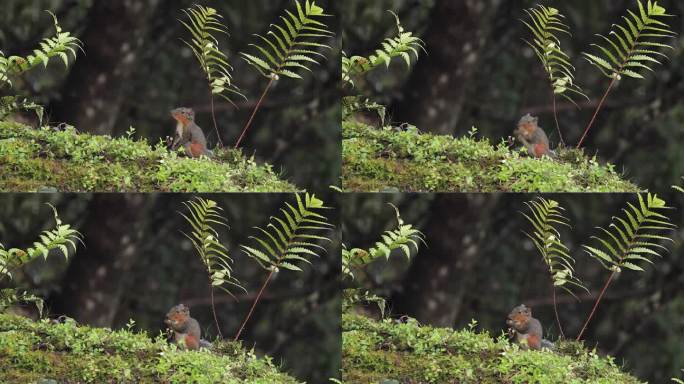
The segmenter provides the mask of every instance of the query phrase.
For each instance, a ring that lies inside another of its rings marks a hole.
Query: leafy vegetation
[[[224,18],[213,8],[195,4],[193,7],[183,10],[190,22],[180,21],[192,36],[191,42],[182,40],[192,51],[206,77],[211,93],[210,97],[212,117],[220,146],[223,146],[221,140],[215,116],[214,101],[214,96],[217,95],[234,105],[230,97],[232,95],[244,96],[232,82],[231,66],[228,62],[228,57],[219,48],[219,43],[217,39],[212,33],[228,35],[228,30],[220,21]]]
[[[646,9],[642,0],[637,0],[640,15],[628,10],[629,17],[623,16],[625,25],[613,24],[609,36],[597,35],[604,40],[604,45],[598,44],[591,44],[600,51],[603,57],[584,52],[583,57],[596,67],[607,77],[611,79],[610,83],[606,90],[580,140],[577,147],[581,147],[583,142],[596,119],[605,101],[615,85],[625,76],[638,79],[644,79],[643,75],[638,72],[643,69],[653,72],[652,65],[661,63],[656,57],[666,58],[668,56],[656,50],[662,48],[675,49],[671,46],[655,40],[664,38],[669,39],[676,35],[667,23],[657,20],[674,16],[667,14],[666,9],[660,6],[657,1],[647,0]]]
[[[243,384],[299,383],[294,378],[279,372],[274,362],[268,357],[257,358],[253,352],[243,349],[240,343],[230,342],[215,342],[213,352],[203,351],[181,351],[166,342],[162,334],[152,339],[144,332],[134,332],[129,329],[114,331],[107,329],[78,326],[71,318],[61,323],[48,319],[37,322],[11,315],[0,314],[0,382],[15,383],[45,382],[76,383],[132,382],[139,383],[186,383],[211,384],[219,382],[229,384]]]
[[[529,158],[510,148],[503,142],[495,146],[487,139],[477,140],[475,130],[467,137],[458,138],[420,133],[414,126],[403,129],[388,127],[378,129],[360,122],[349,120],[342,123],[343,149],[342,188],[347,191],[390,191],[483,192],[636,192],[640,188],[622,178],[611,164],[600,165],[596,159],[586,156],[581,150],[559,149],[557,160]]]
[[[396,37],[387,38],[375,52],[367,57],[359,56],[352,56],[350,59],[343,50],[342,55],[342,81],[347,85],[354,86],[353,78],[366,73],[384,64],[388,69],[392,59],[399,57],[402,58],[408,67],[411,68],[411,55],[412,53],[417,61],[420,49],[425,51],[425,45],[422,40],[409,31],[405,31],[397,14],[391,11],[389,11],[395,17],[398,33]]]
[[[214,226],[228,228],[227,220],[220,214],[223,210],[215,201],[197,197],[193,200],[183,202],[189,214],[180,213],[192,228],[191,234],[183,233],[190,241],[205,267],[208,276],[211,283],[210,292],[212,310],[219,337],[223,338],[215,308],[214,287],[218,287],[229,295],[234,296],[229,288],[239,288],[246,292],[240,284],[239,280],[233,276],[232,269],[233,260],[228,254],[228,249],[220,241],[220,237]]]
[[[667,248],[660,243],[673,242],[670,237],[663,234],[677,228],[677,226],[671,223],[669,218],[661,213],[672,208],[666,206],[665,201],[649,193],[645,199],[638,194],[638,207],[631,203],[627,203],[627,208],[623,209],[623,217],[615,216],[607,229],[600,226],[601,235],[591,237],[601,245],[597,246],[582,245],[588,255],[599,262],[610,274],[601,292],[597,298],[594,306],[576,340],[581,340],[583,334],[593,316],[607,289],[615,277],[624,270],[644,272],[642,265],[646,263],[653,264],[653,259],[662,257],[661,253],[666,252]]]
[[[570,57],[562,50],[560,40],[556,34],[560,33],[570,35],[569,27],[563,23],[565,16],[560,13],[558,9],[541,5],[525,10],[531,21],[522,21],[533,34],[532,42],[526,41],[539,59],[548,77],[552,91],[552,98],[554,117],[560,141],[564,145],[562,133],[558,121],[556,103],[556,95],[560,95],[575,105],[574,99],[568,93],[581,96],[588,100],[588,97],[574,81],[574,67],[570,62]]]
[[[315,1],[307,0],[302,4],[299,0],[295,0],[296,8],[296,14],[286,9],[285,16],[280,16],[281,24],[273,23],[266,36],[256,35],[260,40],[260,44],[250,44],[250,46],[257,50],[259,54],[240,53],[244,60],[270,80],[269,81],[235,145],[237,149],[251,126],[255,116],[275,81],[283,77],[302,80],[304,78],[296,71],[303,70],[311,72],[309,66],[319,63],[326,56],[318,51],[324,49],[333,49],[328,45],[321,43],[321,39],[327,39],[335,35],[327,25],[319,20],[330,15],[326,14],[324,9],[317,5]]]
[[[474,320],[468,329],[456,331],[446,328],[435,328],[419,325],[415,319],[409,319],[400,322],[388,319],[379,322],[359,315],[346,313],[342,317],[343,382],[359,384],[382,383],[539,383],[543,384],[560,383],[621,383],[625,384],[640,383],[637,379],[621,371],[612,357],[601,357],[594,351],[586,350],[580,342],[557,342],[557,350],[554,354],[546,351],[523,351],[519,347],[508,342],[503,334],[495,338],[486,331],[475,331],[477,324]]]
[[[255,161],[242,155],[241,151],[225,149],[216,151],[216,161],[189,159],[170,152],[160,143],[152,147],[145,139],[138,141],[131,139],[135,131],[129,131],[129,137],[112,138],[78,133],[74,127],[59,129],[46,127],[37,129],[13,122],[0,122],[0,168],[6,171],[0,174],[0,190],[19,192],[34,192],[38,190],[78,191],[147,192],[159,191],[164,192],[239,192],[243,191],[264,192],[281,192],[298,190],[295,186],[279,178],[270,165],[258,165]]]
[[[409,224],[405,224],[397,207],[391,206],[395,209],[397,221],[397,227],[384,233],[374,246],[368,249],[353,248],[349,249],[343,243],[342,258],[342,272],[346,283],[351,283],[356,279],[355,272],[362,271],[368,265],[376,260],[383,258],[387,261],[394,250],[400,250],[406,258],[410,259],[419,249],[420,243],[425,243],[424,234]],[[363,302],[372,302],[377,304],[384,318],[386,299],[360,287],[345,287],[343,297],[343,312],[350,310],[353,305]]]
[[[580,279],[574,275],[574,268],[575,260],[569,253],[569,249],[562,243],[560,233],[555,226],[561,226],[570,227],[569,221],[563,214],[564,208],[559,205],[557,201],[549,200],[540,197],[535,200],[526,203],[530,213],[522,213],[535,230],[526,234],[542,257],[548,269],[553,285],[552,289],[554,310],[558,327],[562,337],[564,336],[557,308],[556,287],[559,287],[576,297],[571,288],[579,288],[589,292]]]
[[[323,201],[312,194],[306,193],[303,200],[299,194],[295,194],[296,200],[296,207],[286,202],[284,207],[280,209],[281,216],[272,216],[269,223],[265,228],[257,227],[258,234],[249,237],[257,242],[259,246],[251,246],[241,245],[242,250],[262,267],[269,272],[259,291],[249,311],[235,337],[237,340],[251,316],[262,295],[275,273],[282,269],[297,272],[302,272],[300,265],[311,264],[310,258],[318,256],[327,249],[317,243],[330,242],[330,238],[324,235],[334,227],[323,214],[318,213],[331,208],[325,206]]]
[[[63,257],[68,259],[71,253],[70,250],[75,252],[77,247],[77,243],[81,241],[81,234],[69,225],[62,222],[55,208],[51,206],[54,214],[55,226],[53,229],[43,231],[38,240],[34,241],[33,246],[26,249],[12,248],[6,249],[4,245],[0,242],[0,283],[4,284],[13,279],[13,271],[40,257],[47,259],[51,252],[55,251],[59,251]],[[30,302],[35,303],[41,315],[43,310],[43,300],[35,295],[12,288],[5,288],[0,291],[0,313],[4,312],[8,308],[16,303],[23,302]]]
[[[40,43],[40,47],[33,50],[31,54],[25,57],[15,56],[6,57],[4,53],[0,50],[0,89],[13,86],[12,78],[19,76],[42,64],[45,69],[50,60],[55,57],[59,57],[67,68],[69,65],[69,54],[71,54],[75,61],[78,48],[82,50],[82,43],[69,32],[62,30],[55,15],[48,11],[53,19],[55,30],[55,36],[46,38]],[[0,97],[0,120],[4,120],[7,116],[16,111],[21,109],[35,111],[40,121],[42,121],[43,113],[43,107],[27,99],[17,95]]]

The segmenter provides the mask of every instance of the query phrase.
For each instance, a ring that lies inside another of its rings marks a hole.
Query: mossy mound
[[[257,358],[253,353],[243,350],[239,343],[227,342],[215,343],[215,351],[181,351],[170,345],[160,336],[153,340],[144,333],[135,333],[127,330],[113,331],[107,329],[79,326],[70,320],[63,323],[54,323],[47,320],[39,322],[11,315],[0,315],[0,383],[58,383],[62,384],[81,383],[145,383],[246,384],[299,383],[294,378],[279,372],[269,358]]]
[[[343,382],[356,384],[385,383],[407,384],[430,383],[516,383],[563,384],[598,383],[610,384],[641,383],[637,379],[621,371],[610,357],[604,358],[591,351],[587,351],[580,343],[570,342],[558,343],[558,351],[524,351],[509,343],[504,336],[494,339],[487,332],[479,333],[469,330],[454,331],[450,329],[419,326],[416,321],[411,319],[404,323],[387,320],[379,322],[358,315],[344,314],[342,323],[343,331]]]
[[[14,122],[0,122],[0,190],[7,192],[34,192],[40,190],[52,190],[68,192],[287,192],[298,190],[295,186],[279,178],[270,165],[257,165],[254,160],[244,157],[240,150],[215,150],[215,160],[179,157],[177,153],[170,153],[161,143],[151,148],[146,140],[136,141],[128,137],[115,138],[77,133],[73,126],[58,130],[50,128],[35,129]]]
[[[371,192],[396,190],[410,192],[428,191],[435,192],[637,192],[640,188],[621,177],[610,164],[604,166],[577,150],[561,149],[557,160],[529,158],[503,144],[494,147],[487,139],[477,141],[474,136],[459,138],[419,133],[416,129],[398,130],[389,127],[380,129],[355,121],[344,121],[343,125],[343,157],[342,184],[345,191]]]

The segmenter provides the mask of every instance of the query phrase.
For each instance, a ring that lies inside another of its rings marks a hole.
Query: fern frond
[[[320,63],[321,59],[326,57],[317,50],[321,49],[333,49],[328,45],[324,44],[319,41],[334,36],[334,32],[330,31],[328,26],[318,19],[329,16],[320,6],[316,5],[315,1],[306,0],[303,7],[300,0],[295,0],[296,12],[286,10],[285,15],[280,17],[282,24],[272,24],[270,29],[265,36],[256,34],[261,43],[249,45],[259,52],[254,54],[240,53],[241,57],[255,68],[263,75],[276,80],[282,76],[298,79],[303,79],[296,71],[301,70],[311,71],[308,66]]]
[[[384,64],[388,68],[393,58],[401,57],[409,68],[412,66],[411,58],[412,54],[418,61],[420,51],[426,51],[424,41],[411,32],[405,31],[397,14],[389,10],[395,18],[398,31],[397,36],[385,39],[380,48],[376,49],[374,53],[368,57],[356,56],[348,57],[344,51],[342,53],[342,81],[347,84],[354,86],[353,77],[368,72],[377,67]]]
[[[5,60],[0,60],[0,81],[8,75],[19,75],[41,64],[46,67],[52,57],[59,57],[67,68],[69,64],[69,53],[75,59],[77,55],[77,50],[82,50],[82,42],[77,38],[72,36],[70,32],[64,32],[59,24],[55,15],[51,12],[47,11],[52,17],[56,31],[55,37],[46,38],[40,43],[40,47],[33,50],[32,54],[26,57],[11,56]],[[2,70],[3,65],[6,69],[3,77]]]
[[[584,58],[599,69],[604,75],[612,79],[620,80],[625,76],[640,79],[645,77],[638,72],[645,70],[652,71],[653,64],[660,64],[660,58],[667,58],[666,54],[656,51],[660,48],[666,48],[675,49],[670,45],[662,43],[662,39],[668,39],[676,36],[669,25],[660,19],[673,16],[666,13],[666,9],[659,5],[657,1],[648,0],[645,8],[642,0],[636,0],[639,8],[638,13],[628,10],[628,16],[622,16],[624,24],[614,24],[608,36],[598,35],[602,40],[601,44],[591,44],[599,51],[595,54],[583,53]]]
[[[32,246],[25,250],[14,248],[7,250],[0,243],[0,278],[5,277],[12,278],[11,269],[20,267],[36,258],[41,256],[46,260],[51,250],[59,250],[66,260],[70,254],[69,249],[75,252],[77,247],[77,243],[82,242],[82,235],[68,224],[63,224],[54,206],[47,204],[52,208],[55,221],[55,228],[45,231],[39,236],[39,240],[35,241]]]
[[[679,192],[684,193],[684,188],[680,186],[672,186],[672,188]]]
[[[566,18],[555,8],[538,5],[537,7],[525,10],[531,21],[520,20],[532,33],[532,41],[525,40],[542,63],[544,69],[548,76],[555,95],[560,95],[567,99],[574,104],[574,100],[566,93],[571,93],[589,99],[587,95],[583,93],[580,87],[574,83],[574,74],[575,68],[570,62],[569,56],[562,50],[560,40],[557,34],[564,34],[571,35],[569,28],[562,20]]]
[[[343,244],[342,259],[342,270],[343,274],[353,279],[354,277],[352,269],[361,267],[368,264],[381,257],[389,259],[392,251],[400,249],[405,256],[410,259],[412,255],[412,247],[414,252],[418,252],[420,243],[425,244],[424,238],[424,234],[410,224],[405,224],[397,207],[390,204],[395,210],[398,224],[396,228],[385,232],[381,237],[381,240],[377,241],[373,247],[367,250],[356,248],[349,250]]]
[[[212,287],[217,287],[232,296],[229,286],[244,290],[240,283],[233,275],[233,261],[228,253],[228,249],[220,242],[219,235],[215,227],[228,227],[226,220],[221,216],[222,208],[217,205],[215,201],[198,197],[194,199],[183,203],[187,209],[188,214],[180,213],[190,225],[192,229],[191,234],[183,233],[191,242],[207,271]]]
[[[563,226],[570,227],[569,221],[563,214],[564,208],[559,205],[557,201],[549,200],[540,197],[535,200],[525,203],[530,212],[522,214],[533,227],[532,233],[525,232],[526,236],[532,241],[547,266],[555,287],[560,287],[575,297],[570,287],[579,288],[589,292],[578,277],[574,276],[574,268],[575,260],[569,253],[568,248],[562,243],[559,232],[556,226]]]
[[[326,249],[317,243],[321,241],[332,241],[324,234],[334,227],[323,214],[317,213],[328,208],[324,206],[324,202],[313,195],[306,193],[303,200],[299,194],[295,194],[296,200],[296,206],[286,202],[284,207],[280,209],[281,217],[274,216],[265,228],[257,227],[258,235],[250,236],[258,245],[250,246],[241,245],[241,249],[250,257],[256,261],[266,270],[275,271],[282,269],[297,271],[302,271],[301,266],[305,264],[311,264],[310,258],[319,256],[319,254]]]
[[[668,217],[659,212],[669,209],[663,200],[649,193],[645,201],[642,195],[638,195],[638,206],[628,202],[627,207],[623,211],[624,217],[614,217],[608,228],[598,228],[602,234],[591,237],[600,244],[596,246],[583,245],[584,250],[593,258],[600,262],[603,267],[614,272],[619,272],[624,268],[637,271],[643,271],[643,263],[653,264],[653,257],[661,257],[661,252],[667,249],[659,243],[666,241],[673,241],[670,237],[663,235],[663,231],[671,231],[677,227],[669,221]]]
[[[200,65],[207,79],[213,95],[217,95],[234,105],[230,96],[235,95],[245,98],[237,86],[233,85],[231,72],[233,68],[228,61],[228,57],[219,48],[219,42],[213,33],[229,35],[227,28],[221,21],[223,17],[213,8],[196,4],[192,7],[183,10],[189,21],[178,20],[192,35],[191,41],[182,40],[192,51]]]

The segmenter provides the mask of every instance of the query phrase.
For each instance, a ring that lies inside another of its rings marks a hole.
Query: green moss
[[[354,121],[344,121],[343,125],[343,169],[342,184],[345,191],[381,191],[385,190],[453,192],[637,192],[639,188],[621,177],[610,164],[602,166],[594,159],[590,159],[580,151],[572,149],[560,149],[558,160],[529,158],[503,144],[494,147],[487,139],[477,140],[473,137],[454,138],[450,136],[423,134],[414,129],[400,131],[390,128],[379,129]]]
[[[257,165],[254,160],[244,157],[240,151],[229,149],[217,150],[215,160],[179,157],[176,153],[169,153],[162,144],[151,147],[146,140],[137,141],[124,137],[114,139],[108,136],[97,136],[77,133],[72,126],[60,131],[49,128],[35,129],[16,123],[0,121],[0,180],[0,190],[16,192],[33,192],[45,188],[74,192],[86,191],[121,192],[137,191],[142,192],[288,192],[298,190],[295,186],[279,178],[270,165]]]
[[[586,350],[579,342],[559,342],[557,352],[541,351],[522,351],[515,345],[510,344],[503,335],[495,339],[486,332],[478,333],[471,330],[455,331],[451,329],[420,326],[412,319],[403,324],[390,320],[378,322],[359,315],[343,314],[343,374],[344,382],[357,384],[391,382],[411,384],[418,383],[548,383],[594,383],[633,384],[640,383],[637,379],[621,371],[610,357],[600,357],[594,352]]]
[[[252,383],[269,384],[273,383],[294,384],[298,382],[294,378],[279,372],[268,357],[258,358],[251,352],[246,351],[237,343],[229,342],[215,343],[215,351],[180,351],[170,345],[160,336],[153,340],[144,333],[135,333],[127,330],[113,331],[107,329],[78,326],[72,320],[61,324],[48,321],[34,322],[28,319],[9,315],[0,315],[0,383],[32,383],[44,380],[53,380],[60,383],[188,383],[207,384],[222,383],[233,384]]]

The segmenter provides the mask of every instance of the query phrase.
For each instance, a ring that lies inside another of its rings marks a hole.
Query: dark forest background
[[[220,39],[220,48],[228,55],[235,81],[249,101],[234,98],[240,109],[217,99],[217,117],[224,144],[230,145],[235,142],[268,80],[238,57],[238,52],[251,50],[248,44],[256,42],[255,34],[264,34],[286,9],[295,9],[293,0],[224,1],[164,0],[127,0],[117,1],[95,0],[3,0],[0,15],[0,48],[7,56],[29,54],[45,36],[55,34],[51,17],[43,10],[51,10],[57,15],[64,29],[72,32],[85,43],[85,54],[79,53],[78,60],[66,71],[58,59],[51,64],[48,71],[37,70],[25,76],[26,82],[15,82],[15,88],[46,106],[50,123],[67,122],[83,132],[121,136],[132,126],[137,130],[136,137],[146,137],[151,144],[174,132],[175,124],[168,111],[181,105],[196,109],[198,125],[206,132],[211,147],[218,141],[211,122],[209,97],[205,79],[192,53],[179,39],[189,37],[189,32],[177,21],[185,15],[180,11],[196,3],[216,8],[225,18],[231,37]],[[243,146],[246,155],[255,154],[258,161],[269,162],[289,180],[303,188],[322,188],[338,182],[340,165],[339,98],[337,89],[340,73],[338,37],[327,42],[334,47],[324,62],[305,74],[303,81],[285,79],[277,83],[264,104]],[[338,30],[338,17],[326,19],[333,31]],[[330,13],[328,0],[318,0],[319,4]]]
[[[396,125],[407,122],[426,132],[463,136],[474,126],[494,144],[511,135],[519,118],[528,112],[538,116],[553,145],[558,143],[546,75],[534,53],[521,39],[529,37],[529,31],[519,20],[527,17],[523,11],[540,3],[535,0],[379,0],[371,1],[349,0],[336,3],[343,20],[343,48],[348,55],[368,55],[378,47],[383,38],[396,35],[395,19],[385,10],[393,10],[399,15],[406,29],[414,32],[426,42],[428,54],[422,54],[416,65],[409,72],[402,60],[396,60],[388,72],[379,68],[364,79],[357,79],[355,93],[361,92],[388,107],[389,120]],[[629,179],[642,187],[657,190],[667,188],[684,175],[684,152],[680,149],[684,138],[684,38],[684,2],[676,0],[660,0],[659,4],[676,17],[667,19],[678,36],[670,42],[676,49],[666,51],[670,59],[655,67],[655,73],[646,72],[646,81],[630,79],[621,82],[611,95],[585,143],[587,154],[597,154],[600,161],[613,163]],[[621,16],[638,9],[635,0],[598,1],[588,0],[563,1],[551,0],[541,3],[558,8],[565,16],[574,36],[561,38],[562,46],[573,59],[578,83],[591,99],[580,111],[563,99],[559,98],[559,121],[566,142],[576,145],[610,80],[579,56],[582,51],[593,52],[588,45],[599,41],[595,34],[608,34],[613,23],[622,22]]]
[[[52,211],[46,203],[55,205],[63,221],[72,225],[83,234],[85,246],[81,246],[68,262],[60,256],[37,260],[16,273],[13,283],[44,298],[51,318],[64,314],[81,323],[99,327],[123,328],[130,318],[136,321],[135,330],[145,330],[154,337],[164,328],[163,319],[169,308],[181,302],[190,306],[192,315],[200,322],[204,337],[211,340],[216,334],[209,298],[209,281],[202,263],[189,242],[180,232],[192,230],[178,212],[185,210],[182,203],[193,197],[189,195],[138,195],[134,194],[104,195],[69,195],[7,194],[0,197],[0,242],[9,248],[30,246],[41,231],[54,226]],[[340,360],[339,235],[332,231],[333,244],[326,245],[327,252],[301,273],[282,271],[272,281],[240,339],[247,349],[255,348],[257,354],[268,354],[289,373],[302,380],[314,383],[322,383],[339,376]],[[224,210],[231,230],[219,232],[234,261],[234,273],[249,293],[235,291],[238,301],[219,290],[215,291],[218,317],[224,337],[233,339],[267,273],[237,248],[240,244],[253,245],[247,236],[254,235],[254,226],[265,226],[285,201],[294,202],[294,195],[265,194],[225,195],[203,195],[216,201]],[[332,193],[318,196],[329,206],[338,206]],[[337,223],[338,210],[329,210],[330,223]],[[33,308],[26,305],[25,310],[31,312]]]
[[[397,204],[405,222],[413,224],[425,234],[427,246],[423,246],[410,262],[398,251],[386,262],[383,258],[368,266],[369,277],[362,281],[363,286],[388,299],[389,316],[396,318],[406,314],[425,324],[462,329],[474,318],[495,337],[506,329],[505,320],[511,308],[521,303],[532,307],[534,316],[540,320],[548,337],[555,340],[559,334],[553,313],[551,281],[540,255],[522,231],[531,231],[530,225],[519,212],[527,209],[523,203],[533,199],[535,195],[376,195],[347,196],[343,203],[342,231],[344,244],[349,248],[367,248],[373,245],[383,231],[396,227],[395,211],[386,203]],[[672,377],[680,377],[684,364],[684,220],[682,213],[684,195],[677,193],[661,195],[674,209],[667,214],[680,228],[671,234],[675,244],[666,244],[670,251],[643,273],[624,271],[610,287],[584,337],[587,348],[596,347],[599,353],[615,356],[617,363],[641,379],[654,383],[666,383]],[[560,202],[572,224],[572,230],[561,229],[561,238],[576,261],[576,272],[592,294],[580,293],[581,303],[559,289],[559,311],[566,338],[576,337],[607,277],[607,271],[580,249],[581,244],[593,245],[589,237],[598,233],[595,227],[609,225],[612,216],[619,216],[626,202],[636,202],[636,195],[565,195],[544,195]],[[371,304],[366,310],[378,312]]]

